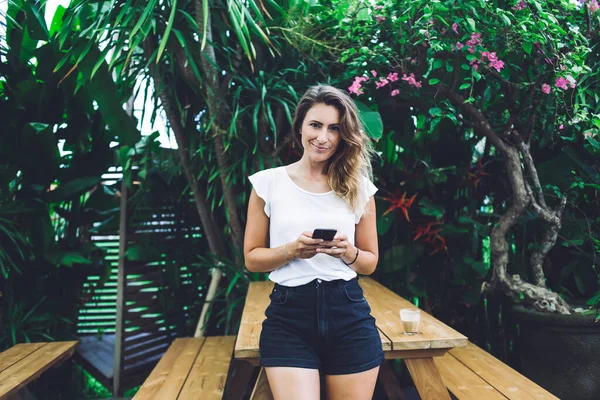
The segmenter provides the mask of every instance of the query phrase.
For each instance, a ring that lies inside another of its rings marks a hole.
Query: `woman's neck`
[[[302,157],[294,166],[297,174],[306,178],[311,179],[321,179],[326,176],[327,161],[323,162],[313,162],[310,158],[306,157]]]

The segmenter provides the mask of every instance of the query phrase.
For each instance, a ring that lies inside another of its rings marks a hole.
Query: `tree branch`
[[[484,135],[501,153],[505,154],[509,151],[507,146],[494,131],[486,118],[481,111],[469,103],[465,103],[465,98],[456,92],[449,90],[449,88],[443,85],[439,85],[439,91],[447,97],[458,107],[459,107],[472,117],[476,122],[474,129]]]

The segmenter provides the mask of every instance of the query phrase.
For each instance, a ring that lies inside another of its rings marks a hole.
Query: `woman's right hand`
[[[293,242],[288,247],[291,251],[289,252],[292,258],[299,258],[306,259],[314,257],[317,253],[317,249],[323,241],[323,239],[312,239],[312,231],[305,231]]]

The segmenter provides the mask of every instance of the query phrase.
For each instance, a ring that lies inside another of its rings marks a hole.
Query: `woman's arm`
[[[342,258],[345,263],[350,264],[355,258],[358,247],[359,251],[358,259],[349,267],[355,270],[358,274],[365,275],[370,275],[375,271],[378,260],[378,240],[376,224],[376,210],[374,198],[375,197],[371,196],[366,207],[366,211],[356,226],[355,235],[355,245],[349,244]]]
[[[311,239],[311,232],[305,232],[296,240],[275,248],[268,248],[269,238],[269,217],[264,213],[265,202],[257,195],[253,189],[251,193],[249,201],[246,228],[244,240],[244,256],[247,269],[252,272],[268,272],[276,269],[286,264],[294,258],[310,258],[316,255],[316,250],[322,239]]]
[[[283,246],[274,249],[268,248],[269,238],[269,219],[264,211],[265,204],[264,200],[259,197],[253,188],[250,196],[248,208],[247,219],[244,241],[244,258],[247,269],[252,272],[268,272],[276,269],[284,265],[288,262],[286,259]]]
[[[350,244],[345,233],[338,232],[332,241],[327,241],[323,242],[321,247],[317,249],[318,253],[326,254],[341,259],[359,274],[365,275],[369,275],[373,273],[376,267],[378,260],[378,242],[376,224],[375,202],[373,196],[371,196],[366,207],[366,211],[356,226],[355,233],[355,245]],[[357,256],[357,249],[359,251]]]

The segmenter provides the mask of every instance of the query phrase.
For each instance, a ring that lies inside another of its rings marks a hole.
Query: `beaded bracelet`
[[[359,249],[357,247],[357,250],[356,255],[354,259],[351,263],[347,263],[342,259],[343,262],[348,266],[349,266],[355,263],[358,258],[359,253]]]

